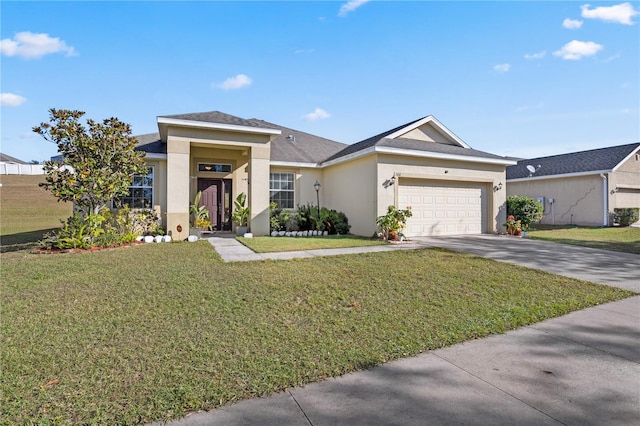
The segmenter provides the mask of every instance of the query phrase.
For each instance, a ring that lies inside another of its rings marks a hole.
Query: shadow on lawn
[[[4,253],[13,252],[31,249],[35,247],[38,241],[43,239],[43,234],[59,229],[58,227],[54,228],[50,228],[38,230],[0,236],[0,253]]]

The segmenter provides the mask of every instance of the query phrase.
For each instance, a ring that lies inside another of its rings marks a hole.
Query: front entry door
[[[206,206],[209,211],[213,230],[231,230],[231,179],[220,179],[198,178],[198,191],[202,192],[200,203],[201,206]]]

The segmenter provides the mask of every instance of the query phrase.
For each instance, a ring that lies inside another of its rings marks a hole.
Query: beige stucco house
[[[507,196],[520,195],[540,200],[544,207],[544,213],[541,223],[559,225],[612,226],[614,209],[619,208],[640,208],[640,143],[631,144],[518,161],[516,165],[507,167]]]
[[[472,149],[432,116],[424,117],[351,145],[344,144],[256,119],[245,119],[218,112],[157,116],[158,133],[138,136],[138,149],[146,152],[150,176],[138,177],[125,201],[133,207],[152,206],[162,214],[167,230],[174,238],[183,239],[189,235],[189,206],[198,190],[203,191],[202,203],[209,208],[215,229],[222,231],[234,229],[229,217],[235,197],[242,192],[247,193],[250,210],[249,228],[254,235],[267,235],[269,231],[269,204],[273,200],[285,208],[295,209],[297,205],[316,204],[319,196],[321,206],[344,212],[348,217],[353,235],[372,236],[376,230],[376,217],[385,213],[389,205],[412,208],[413,216],[408,223],[407,236],[493,233],[499,231],[505,219],[506,183],[506,166],[516,162],[496,155]],[[318,194],[313,185],[317,182],[321,185]]]

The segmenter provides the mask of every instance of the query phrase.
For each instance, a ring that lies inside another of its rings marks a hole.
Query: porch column
[[[262,236],[269,235],[270,228],[269,193],[270,153],[270,144],[264,146],[252,146],[249,163],[249,201],[250,213],[249,226],[250,230],[253,234]]]
[[[169,137],[167,143],[167,232],[171,235],[174,240],[180,241],[186,239],[189,235],[190,176],[190,142],[178,141]]]

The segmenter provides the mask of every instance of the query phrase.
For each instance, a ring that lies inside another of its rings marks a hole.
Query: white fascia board
[[[496,164],[508,166],[509,165],[517,165],[516,161],[505,159],[499,159],[480,157],[468,156],[422,151],[385,147],[375,147],[375,152],[379,153],[401,155],[449,160],[468,162],[491,164]]]
[[[322,167],[319,164],[315,163],[292,162],[281,161],[271,161],[269,166],[276,167],[290,167],[311,168],[318,168]]]
[[[629,159],[633,156],[639,153],[640,151],[640,146],[639,146],[634,150],[626,157],[615,166],[612,170],[613,171],[615,171],[620,167]]]
[[[218,123],[195,121],[162,117],[158,117],[157,120],[158,124],[163,124],[179,126],[221,130],[233,131],[238,132],[259,134],[280,135],[282,130],[265,128]]]
[[[550,179],[560,179],[570,177],[576,177],[594,175],[598,175],[606,173],[611,173],[613,170],[599,170],[597,171],[592,171],[571,173],[550,175],[540,176],[535,176],[523,178],[511,179],[507,178],[507,182],[517,182],[532,181]]]
[[[338,158],[333,160],[321,163],[320,167],[325,167],[341,163],[352,160],[359,157],[365,156],[371,154],[375,152],[375,147],[372,147],[350,154]]]
[[[391,134],[385,137],[390,139],[394,139],[429,122],[433,123],[438,129],[461,146],[465,148],[472,148],[447,128],[433,116],[430,115],[418,121]]]
[[[155,153],[146,153],[144,159],[151,159],[166,160],[167,158],[167,154]]]

